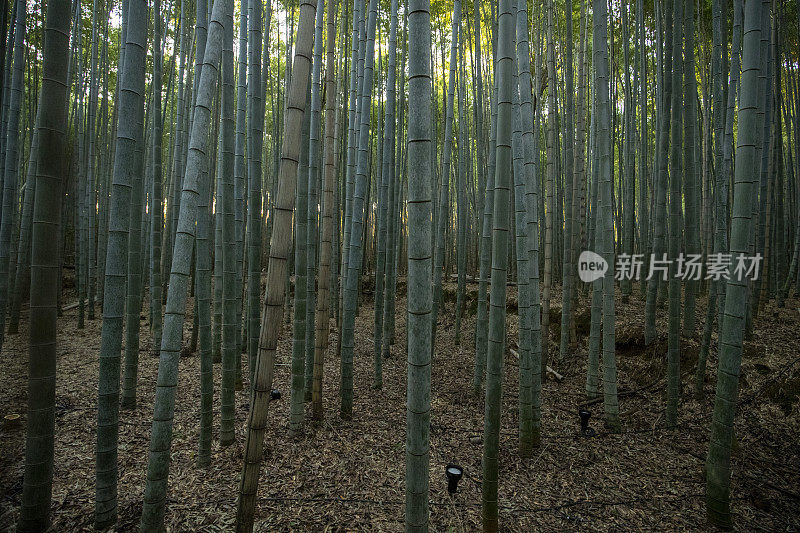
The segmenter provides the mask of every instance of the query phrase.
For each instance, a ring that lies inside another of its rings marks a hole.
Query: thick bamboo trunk
[[[34,200],[31,245],[30,341],[28,367],[28,408],[25,453],[25,467],[19,519],[17,530],[21,532],[36,532],[46,530],[50,522],[50,513],[53,475],[57,341],[57,295],[59,291],[60,249],[52,243],[54,228],[61,226],[62,192],[66,149],[67,107],[69,93],[67,79],[67,60],[69,44],[70,2],[65,0],[52,0],[48,3],[43,39],[42,87],[39,94],[37,130],[40,142],[49,149],[38,151],[36,166],[37,193]]]
[[[275,220],[270,241],[270,253],[266,278],[267,288],[260,331],[257,360],[250,409],[247,421],[247,433],[244,451],[244,465],[240,483],[240,490],[237,513],[237,531],[252,531],[260,466],[262,458],[263,440],[266,427],[276,348],[286,296],[287,263],[291,247],[291,227],[299,157],[300,137],[309,79],[311,50],[314,30],[315,4],[308,0],[304,0],[300,5],[300,14],[291,80],[284,110],[285,126],[278,180],[278,188],[273,211]]]

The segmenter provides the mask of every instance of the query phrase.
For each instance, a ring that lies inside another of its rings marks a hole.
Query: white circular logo
[[[602,277],[608,269],[608,263],[603,257],[596,253],[588,250],[581,253],[578,260],[578,271],[580,279],[586,283],[592,282]]]

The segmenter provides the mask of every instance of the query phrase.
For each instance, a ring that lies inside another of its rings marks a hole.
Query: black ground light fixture
[[[270,401],[279,400],[281,397],[281,392],[277,389],[272,389],[270,392]]]
[[[591,417],[591,412],[584,408],[580,408],[578,413],[580,418],[581,434],[586,437],[591,437],[595,436],[595,431],[588,426],[590,417]]]
[[[456,494],[458,484],[463,474],[463,470],[460,466],[453,464],[448,464],[446,467],[446,474],[448,481],[448,491],[450,495]]]

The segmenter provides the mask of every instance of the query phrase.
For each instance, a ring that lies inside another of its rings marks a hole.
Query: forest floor
[[[703,401],[694,399],[694,369],[699,341],[683,339],[681,404],[677,429],[664,429],[667,308],[659,308],[659,340],[648,348],[643,343],[643,303],[637,286],[629,303],[617,298],[616,340],[622,433],[612,434],[602,430],[602,403],[590,406],[596,438],[578,437],[577,405],[584,400],[589,316],[587,297],[578,305],[578,348],[559,362],[560,290],[554,290],[549,363],[564,376],[561,382],[548,379],[543,387],[542,444],[531,459],[521,460],[517,453],[518,358],[508,349],[505,353],[500,462],[500,518],[503,531],[570,530],[706,530],[704,466],[714,397],[716,347],[712,347]],[[336,336],[333,320],[324,376],[325,421],[307,421],[302,437],[288,437],[291,326],[283,326],[274,383],[284,398],[272,403],[259,491],[256,531],[403,531],[404,508],[406,359],[405,354],[405,282],[398,283],[396,342],[383,366],[384,389],[373,391],[373,304],[367,296],[356,323],[353,421],[339,420],[339,364],[335,356]],[[732,466],[733,522],[738,530],[800,531],[800,361],[798,343],[800,300],[794,298],[781,310],[768,303],[755,323],[754,337],[745,344]],[[471,395],[477,286],[470,284],[461,345],[454,344],[454,285],[446,284],[433,365],[430,469],[431,529],[435,531],[478,531],[481,525],[481,466],[484,401]],[[70,309],[59,322],[53,531],[88,531],[93,529],[96,405],[101,319],[87,321],[85,329],[77,329],[77,309]],[[233,529],[249,396],[237,391],[237,444],[221,449],[218,444],[219,396],[215,396],[215,437],[211,467],[202,470],[195,466],[199,426],[199,355],[181,357],[166,519],[169,531],[229,531]],[[120,413],[118,531],[138,530],[145,480],[158,358],[152,356],[147,322],[143,312],[137,409]],[[0,530],[14,530],[23,482],[24,422],[21,427],[0,429]],[[0,415],[26,412],[27,380],[27,315],[23,314],[20,334],[7,337],[0,362]],[[454,498],[448,496],[444,469],[450,461],[464,466],[465,475]],[[514,287],[509,286],[509,346],[516,349],[517,325]],[[697,339],[702,331],[706,300],[698,301]],[[220,386],[220,365],[215,365],[215,391]]]

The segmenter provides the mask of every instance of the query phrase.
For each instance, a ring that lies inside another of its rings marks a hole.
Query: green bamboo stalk
[[[261,96],[261,66],[260,62],[262,41],[261,20],[261,3],[250,0],[249,31],[250,52],[248,78],[248,123],[249,133],[247,141],[248,169],[247,229],[248,235],[247,253],[248,271],[247,303],[248,309],[248,336],[247,349],[251,383],[252,385],[258,356],[260,309],[261,247],[262,238],[261,197],[263,131],[264,123],[262,110],[264,106]],[[271,209],[270,218],[275,217],[275,212]],[[265,32],[269,34],[269,23]],[[271,17],[266,17],[268,23]]]
[[[698,181],[695,130],[697,126],[697,85],[695,71],[694,5],[686,1],[683,14],[685,41],[683,65],[683,98],[684,102],[683,141],[683,182],[685,202],[685,249],[687,254],[701,254],[700,236],[697,231],[699,224]],[[696,327],[696,297],[699,290],[699,283],[691,278],[684,286],[683,335],[694,338]],[[733,90],[729,90],[729,99],[732,92],[735,98],[735,82]],[[735,34],[732,46],[736,49]],[[736,70],[738,70],[738,57],[736,60]]]
[[[385,322],[394,321],[394,316],[387,316],[386,312],[389,305],[388,291],[394,291],[394,286],[390,285],[392,265],[394,256],[394,192],[396,178],[396,168],[394,164],[396,131],[395,115],[396,99],[396,60],[398,11],[398,0],[392,0],[390,15],[390,29],[388,45],[389,51],[386,87],[386,106],[383,133],[383,140],[381,202],[383,206],[379,214],[378,247],[376,267],[375,328],[375,375],[374,386],[379,389],[382,385],[382,359],[389,355],[389,348],[391,332]]]
[[[236,289],[235,280],[236,274],[234,202],[234,65],[233,38],[233,0],[227,0],[228,6],[225,12],[222,55],[222,89],[221,108],[222,118],[220,136],[221,145],[220,149],[221,155],[219,171],[222,187],[221,209],[222,261],[222,325],[222,362],[220,446],[227,446],[235,442],[235,398],[236,366]]]
[[[19,247],[17,258],[16,276],[9,320],[8,334],[18,334],[21,306],[23,301],[30,291],[30,265],[31,235],[34,197],[35,193],[38,152],[39,148],[38,129],[34,126],[32,137],[23,201]]]
[[[336,113],[337,93],[337,81],[334,67],[335,41],[336,34],[335,27],[335,2],[329,2],[327,8],[326,30],[327,34],[325,91],[327,95],[325,114],[325,134],[324,177],[322,193],[322,205],[320,259],[318,287],[319,293],[316,299],[314,358],[312,393],[312,406],[314,417],[319,420],[323,417],[322,385],[325,354],[328,348],[331,301],[329,294],[331,282],[331,266],[336,263],[332,252],[333,216],[339,217],[335,209],[334,187],[338,187],[336,176],[335,158],[342,141],[340,137],[341,115]],[[346,17],[342,16],[342,31],[346,23]]]
[[[456,80],[457,53],[459,49],[459,38],[461,22],[461,0],[454,0],[453,5],[452,25],[451,34],[452,35],[449,60],[449,76],[447,86],[446,115],[445,119],[444,142],[440,177],[439,202],[436,219],[436,243],[434,257],[432,325],[432,342],[435,341],[439,307],[441,303],[443,267],[445,262],[445,250],[446,228],[450,223],[451,214],[449,193],[451,169],[455,90]]]
[[[748,280],[731,276],[727,283],[725,309],[720,330],[718,377],[708,456],[706,465],[707,483],[707,511],[709,520],[712,524],[727,528],[733,527],[730,505],[731,449],[733,438],[733,426],[741,361],[744,318],[743,310],[747,303],[747,290]],[[762,3],[758,1],[745,2],[741,82],[742,88],[740,96],[731,236],[731,252],[734,256],[748,253],[752,220],[752,204],[756,189],[755,180],[757,166],[756,141],[761,132],[760,116],[758,112],[759,100],[758,79],[761,68],[759,57],[761,34],[766,28],[762,26]]]
[[[368,15],[363,81],[363,89],[361,97],[359,118],[360,124],[358,159],[354,189],[351,225],[348,267],[344,297],[344,307],[342,332],[341,383],[341,394],[340,415],[342,419],[350,419],[352,415],[353,391],[353,373],[352,364],[354,349],[354,327],[357,308],[358,290],[362,261],[362,248],[364,240],[364,220],[367,173],[369,152],[368,148],[371,112],[371,102],[373,78],[375,31],[377,15],[376,0],[370,0]]]
[[[503,355],[505,351],[506,280],[508,265],[510,187],[511,163],[512,75],[514,48],[514,8],[512,0],[501,0],[499,4],[495,73],[497,86],[497,135],[494,204],[490,310],[488,339],[484,431],[482,502],[483,530],[489,532],[497,531],[499,527],[498,481],[499,465],[500,411],[502,385]]]
[[[431,178],[433,167],[431,144],[431,96],[432,92],[430,4],[429,0],[408,0],[408,82],[409,102],[416,102],[408,110],[408,246],[408,292],[407,317],[408,331],[406,423],[405,532],[427,532],[429,519],[430,405],[432,338],[432,273],[431,248],[432,226],[431,219],[432,203]]]
[[[656,260],[661,260],[665,254],[666,203],[668,150],[669,142],[668,135],[670,130],[671,110],[672,77],[666,74],[672,71],[672,54],[664,52],[663,57],[661,75],[663,80],[659,104],[661,109],[657,137],[657,165],[654,165],[654,207],[652,257]],[[656,326],[656,309],[659,287],[663,282],[659,273],[655,273],[648,281],[645,311],[645,343],[649,345],[656,340],[657,333]],[[672,43],[672,10],[672,0],[666,0],[664,11],[665,23],[665,35],[664,42]]]
[[[459,111],[458,169],[456,176],[456,182],[457,200],[456,205],[457,225],[456,244],[457,266],[457,284],[455,314],[455,344],[460,344],[461,323],[465,304],[466,278],[467,233],[467,214],[468,210],[466,192],[466,182],[470,179],[467,175],[467,170],[472,168],[467,135],[468,110],[466,104],[466,77],[464,65],[464,44],[463,28],[460,24],[459,29],[461,46],[459,48],[459,85],[458,89]]]
[[[564,171],[565,175],[564,196],[564,236],[562,250],[562,303],[559,359],[563,361],[569,350],[571,337],[574,337],[574,324],[573,295],[575,283],[575,258],[576,254],[573,247],[578,243],[573,243],[574,227],[577,223],[573,207],[576,194],[574,187],[575,179],[574,144],[576,138],[573,126],[574,99],[573,58],[572,48],[573,44],[573,5],[571,0],[565,0],[566,35],[565,72],[566,80],[564,126],[566,134],[564,144]],[[627,58],[627,38],[624,44]],[[627,8],[623,7],[623,18]],[[630,234],[631,248],[633,238]],[[631,197],[631,208],[634,201]],[[631,232],[633,223],[631,219]]]
[[[307,229],[306,291],[307,295],[306,310],[305,370],[304,400],[310,402],[312,398],[312,388],[315,347],[315,326],[316,290],[317,286],[316,273],[318,230],[318,216],[319,210],[318,195],[318,181],[320,177],[321,109],[322,104],[321,89],[321,71],[323,40],[323,24],[324,0],[318,0],[315,25],[315,33],[311,99],[308,171],[306,178],[308,182]]]
[[[517,69],[513,70],[513,135],[512,140],[515,229],[519,327],[519,425],[518,450],[521,457],[530,457],[539,436],[534,434],[533,419],[532,391],[533,369],[531,362],[531,354],[533,350],[531,331],[532,316],[530,282],[527,225],[529,214],[527,210],[526,187],[522,138],[522,123]],[[517,10],[515,17],[519,29],[520,7],[521,2],[517,2]]]
[[[307,140],[310,127],[310,112],[304,114],[302,124],[300,156],[296,195],[296,207],[298,215],[295,219],[294,268],[295,275],[294,286],[292,361],[291,359],[291,398],[290,433],[295,434],[301,431],[304,412],[306,339],[307,299],[307,240],[308,218],[300,214],[307,214],[308,203],[308,156],[309,148]],[[310,86],[306,96],[306,108],[310,103]]]
[[[154,0],[153,9],[154,18],[153,67],[153,119],[152,152],[153,179],[150,200],[151,229],[150,234],[150,298],[152,338],[151,349],[153,354],[160,345],[162,334],[162,282],[161,255],[162,233],[164,222],[162,183],[163,179],[162,162],[162,138],[163,132],[161,96],[162,92],[162,74],[163,66],[161,0]]]
[[[28,366],[28,407],[25,452],[25,467],[19,519],[17,530],[21,532],[36,532],[46,530],[50,522],[50,513],[53,475],[57,338],[57,300],[60,256],[58,248],[52,242],[54,229],[61,225],[63,175],[67,151],[66,138],[69,85],[67,81],[71,7],[69,0],[51,0],[48,4],[43,36],[42,86],[39,93],[37,130],[40,142],[49,149],[38,151],[36,166],[37,193],[34,200],[31,246],[30,339]]]
[[[603,318],[602,337],[604,414],[606,426],[613,431],[619,431],[620,425],[618,410],[615,351],[615,327],[614,278],[611,274],[614,270],[614,235],[612,205],[611,153],[609,127],[611,120],[608,85],[609,77],[607,34],[608,11],[606,0],[593,0],[593,50],[594,56],[596,109],[598,114],[597,131],[597,143],[600,198],[598,228],[601,239],[600,253],[609,265],[609,271],[603,278]]]
[[[670,177],[669,216],[669,258],[676,259],[680,251],[682,242],[682,206],[681,187],[683,174],[682,161],[682,147],[681,143],[683,86],[681,82],[683,74],[682,52],[683,30],[683,0],[673,0],[672,65],[672,80]],[[677,423],[677,413],[681,386],[680,381],[680,334],[681,290],[680,279],[677,275],[677,262],[672,261],[670,271],[670,277],[668,282],[669,300],[668,350],[667,357],[667,392],[666,421],[667,427],[674,427]]]
[[[26,5],[25,0],[17,0],[14,35],[13,62],[10,85],[10,96],[5,147],[5,160],[3,170],[3,185],[2,218],[0,222],[0,349],[3,344],[5,336],[5,320],[8,307],[9,294],[10,262],[12,243],[11,234],[16,220],[18,165],[17,167],[20,112],[22,101],[24,67],[23,62],[23,55],[25,47]]]
[[[206,160],[211,111],[217,84],[225,21],[232,23],[232,0],[215,0],[212,13],[194,110],[179,214],[172,263],[159,365],[148,466],[141,525],[141,531],[157,531],[163,528],[166,500],[178,369],[191,265],[191,251],[194,245],[198,198],[198,182]]]
[[[383,344],[382,358],[389,358],[391,345],[395,343],[395,317],[396,285],[399,254],[398,246],[400,226],[400,184],[403,174],[403,167],[406,157],[404,137],[405,87],[405,68],[408,44],[408,27],[407,20],[408,10],[404,9],[403,35],[401,39],[401,51],[402,57],[398,76],[396,76],[397,88],[395,92],[399,92],[399,109],[396,110],[397,120],[393,142],[392,168],[390,172],[389,193],[389,212],[387,216],[388,225],[387,230],[387,278],[385,290],[384,315],[383,321],[384,331],[382,336]]]

